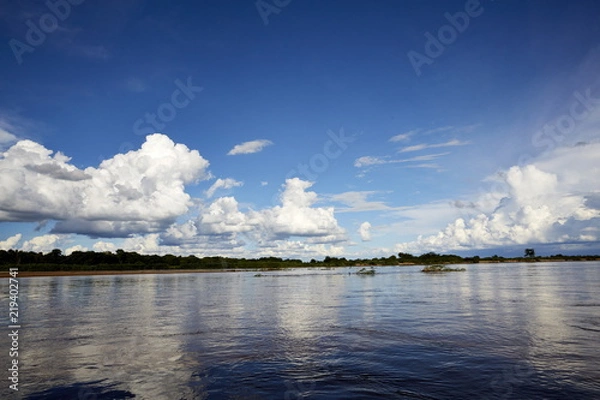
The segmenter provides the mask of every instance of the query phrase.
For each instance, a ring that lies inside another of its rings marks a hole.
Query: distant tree
[[[45,260],[50,263],[59,263],[61,260],[62,256],[62,252],[60,249],[56,248],[49,253],[45,256]]]
[[[525,251],[524,257],[529,258],[534,258],[535,256],[535,252],[533,248],[526,248]]]
[[[416,257],[409,253],[407,253],[400,252],[397,256],[399,262],[414,262]]]

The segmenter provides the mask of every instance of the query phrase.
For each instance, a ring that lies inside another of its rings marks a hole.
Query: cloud
[[[451,205],[459,209],[476,209],[477,207],[476,203],[469,201],[456,200],[452,202],[451,201]]]
[[[457,129],[453,126],[442,126],[444,127],[433,128],[422,132],[423,135],[427,135],[435,133],[445,132]]]
[[[437,169],[439,170],[441,168],[440,165],[439,165],[435,163],[423,163],[419,164],[416,164],[407,166],[406,168],[420,168],[433,169]]]
[[[83,246],[79,245],[76,245],[65,249],[64,254],[67,255],[67,256],[72,254],[73,252],[78,251],[85,252],[89,250],[89,249]]]
[[[445,126],[424,130],[420,129],[416,129],[403,133],[394,136],[389,139],[390,142],[400,142],[407,141],[413,136],[418,135],[422,136],[429,135],[436,133],[448,132],[459,133],[467,133],[471,132],[479,126],[479,124],[474,124],[472,125],[464,126],[460,127],[450,126]]]
[[[230,189],[234,187],[238,187],[243,185],[243,182],[237,181],[235,179],[229,178],[224,179],[218,178],[215,182],[205,193],[207,198],[211,198],[217,190],[222,189]]]
[[[417,130],[413,130],[400,134],[398,134],[394,136],[389,139],[390,142],[400,142],[409,140],[411,136],[415,135],[419,132],[418,128]]]
[[[185,191],[185,185],[194,183],[208,177],[207,169],[209,164],[196,150],[190,150],[185,145],[173,143],[166,135],[156,134],[148,136],[140,149],[117,155],[101,163],[97,168],[91,167],[82,170],[69,163],[70,159],[59,152],[54,154],[43,146],[30,140],[19,141],[0,156],[0,187],[4,188],[0,194],[0,221],[33,221],[54,220],[58,221],[51,233],[78,233],[93,236],[128,236],[134,233],[156,232],[169,226],[177,217],[186,213],[191,205],[191,198]]]
[[[17,137],[11,133],[1,128],[0,129],[0,146],[7,144],[13,143],[13,142],[17,141]]]
[[[558,149],[532,164],[524,166],[514,166],[498,176],[506,187],[506,192],[491,212],[478,214],[468,218],[459,218],[447,225],[445,229],[434,235],[419,237],[416,241],[398,244],[395,250],[413,252],[479,249],[513,245],[553,244],[568,243],[598,243],[600,239],[600,211],[593,200],[598,196],[600,184],[600,167],[597,162],[600,151],[600,142],[590,145]]]
[[[406,163],[424,161],[431,161],[443,156],[450,154],[451,153],[446,152],[444,153],[432,154],[417,156],[409,158],[403,159],[389,159],[389,157],[367,156],[362,156],[355,160],[354,165],[355,167],[360,168],[369,166],[374,165],[379,165],[399,163]],[[429,167],[436,164],[422,164],[420,165],[414,165],[411,167]]]
[[[0,153],[19,140],[27,136],[30,131],[39,129],[43,129],[39,124],[31,120],[22,117],[17,113],[10,110],[0,109]]]
[[[387,160],[386,157],[370,156],[364,156],[357,158],[354,163],[354,166],[358,168],[374,165],[378,165],[385,164],[393,162],[394,161]]]
[[[238,202],[232,197],[223,197],[216,200],[205,209],[204,209],[198,219],[197,229],[199,234],[226,234],[242,232],[247,232],[254,228],[259,222],[252,222],[252,217],[239,211]]]
[[[266,244],[254,252],[250,253],[252,257],[273,257],[306,259],[314,257],[323,257],[328,256],[339,257],[344,255],[344,246],[322,243],[313,244],[298,240],[288,240],[286,241],[277,241]]]
[[[336,210],[341,213],[344,212],[360,212],[382,210],[391,210],[392,208],[380,201],[369,201],[367,198],[379,192],[374,191],[350,191],[329,196],[328,199],[334,202],[338,202],[344,204],[349,207]]]
[[[115,252],[117,249],[116,245],[112,243],[103,241],[99,241],[95,243],[94,242],[93,249],[94,251],[99,252]]]
[[[317,200],[317,193],[306,191],[312,186],[311,182],[301,180],[296,178],[286,180],[280,198],[282,205],[264,210],[260,213],[263,228],[275,238],[283,238],[291,236],[316,236],[339,235],[345,234],[343,229],[339,226],[335,217],[333,207],[311,207]]]
[[[62,180],[78,181],[87,179],[91,178],[91,176],[80,170],[72,166],[66,165],[62,165],[54,163],[43,163],[45,164],[29,165],[25,165],[24,167],[29,170],[40,174],[45,175],[53,179]]]
[[[469,130],[473,127],[457,128],[453,126],[444,126],[437,128],[429,129],[424,131],[421,129],[416,129],[403,133],[394,136],[389,139],[390,142],[400,142],[407,141],[413,136],[418,135],[416,134],[422,135],[426,135],[443,132],[452,131],[458,132],[463,131]]]
[[[145,254],[194,254],[200,257],[219,256],[225,255],[229,257],[248,258],[273,257],[309,259],[313,257],[340,256],[344,254],[344,247],[333,242],[322,243],[312,242],[308,239],[288,240],[278,240],[266,241],[257,245],[245,246],[248,244],[240,239],[225,238],[218,236],[198,236],[195,241],[186,243],[167,243],[155,234],[149,234],[126,239],[121,247],[126,251],[135,251]],[[227,266],[226,261],[217,265],[223,268]]]
[[[227,154],[228,155],[249,154],[259,152],[265,147],[274,144],[269,140],[261,139],[259,140],[255,140],[242,143],[234,146]]]
[[[358,232],[363,242],[372,240],[371,239],[371,231],[372,225],[368,222],[363,222],[360,226],[358,230]]]
[[[47,234],[41,236],[35,237],[27,241],[22,245],[21,250],[27,251],[47,253],[61,246],[63,238],[61,235],[51,234]]]
[[[159,243],[159,234],[154,233],[141,236],[137,236],[130,238],[125,239],[122,247],[126,251],[133,251],[137,252],[141,254],[164,254],[164,251],[161,251],[161,247]]]
[[[260,210],[242,209],[234,197],[221,197],[206,205],[201,205],[197,217],[180,224],[173,224],[160,237],[162,244],[187,248],[202,249],[203,252],[220,250],[227,250],[228,254],[232,252],[247,253],[251,247],[253,252],[257,254],[279,242],[286,242],[297,236],[297,243],[305,243],[309,248],[314,245],[340,243],[346,240],[345,231],[339,225],[334,215],[334,207],[314,207],[318,194],[307,190],[313,183],[294,178],[286,180],[279,197],[280,205]]]
[[[3,241],[0,241],[0,250],[4,250],[15,249],[17,244],[18,244],[22,237],[22,234],[19,233],[12,236]]]
[[[433,148],[439,148],[446,147],[461,146],[471,144],[467,141],[461,141],[457,139],[454,139],[443,143],[431,144],[419,144],[411,146],[405,147],[399,150],[399,153],[419,151],[421,150]]]

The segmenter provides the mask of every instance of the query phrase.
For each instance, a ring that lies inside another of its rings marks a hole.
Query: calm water
[[[0,390],[1,399],[262,399],[600,399],[600,263],[550,264],[466,265],[466,272],[431,275],[420,273],[420,267],[381,267],[375,276],[349,275],[358,268],[325,270],[302,269],[262,273],[266,276],[255,277],[255,272],[121,276],[21,278],[21,286],[20,389],[17,396],[7,389],[7,380]],[[7,282],[2,281],[3,309],[7,310]],[[10,347],[4,335],[0,343],[5,350]],[[9,325],[3,311],[2,327]]]

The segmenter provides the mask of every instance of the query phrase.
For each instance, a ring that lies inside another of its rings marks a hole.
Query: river
[[[281,271],[247,272],[20,278],[19,392],[8,389],[8,380],[0,389],[1,399],[237,399],[600,399],[600,263],[596,262],[569,263],[495,264],[465,265],[466,271],[436,274],[420,273],[421,267],[376,267],[376,275],[355,275],[358,268],[298,269]],[[11,346],[4,333],[2,354]],[[9,326],[7,311],[0,320],[3,327]],[[1,293],[8,293],[7,279],[0,284]],[[8,310],[8,303],[3,295],[2,309]]]

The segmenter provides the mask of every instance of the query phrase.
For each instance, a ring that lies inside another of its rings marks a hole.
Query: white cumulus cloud
[[[93,248],[94,251],[99,252],[114,252],[117,250],[117,246],[114,244],[109,242],[103,241],[97,241],[99,242],[94,243]]]
[[[60,248],[63,240],[62,235],[50,234],[45,235],[37,236],[23,243],[21,250],[26,251],[38,252],[47,253],[51,251],[56,248]]]
[[[97,168],[91,167],[81,170],[70,163],[70,158],[59,152],[55,153],[41,145],[29,140],[19,141],[0,155],[0,187],[4,188],[0,194],[0,221],[27,221],[58,220],[53,233],[79,233],[94,236],[127,236],[133,233],[157,231],[168,226],[179,216],[186,213],[191,203],[191,198],[185,191],[185,185],[194,183],[208,177],[207,168],[209,164],[196,150],[191,150],[182,144],[176,144],[164,134],[148,135],[140,149],[117,155],[101,163]]]
[[[333,207],[312,207],[317,199],[317,194],[306,190],[312,186],[312,183],[298,178],[292,179],[287,179],[280,197],[281,206],[276,206],[270,209],[263,210],[261,214],[263,228],[272,233],[275,237],[304,236],[325,236],[335,234],[344,234],[343,229],[339,226],[335,217]]]
[[[3,241],[0,241],[0,250],[4,250],[15,249],[17,244],[18,244],[22,237],[22,234],[19,233],[12,236]]]
[[[360,236],[362,241],[370,241],[371,239],[371,231],[372,225],[368,222],[363,222],[360,226],[358,230],[358,232]]]
[[[524,166],[514,166],[502,174],[501,178],[507,189],[503,197],[498,201],[494,210],[488,213],[480,213],[467,219],[458,218],[437,234],[419,237],[416,241],[398,244],[395,250],[413,252],[459,250],[479,248],[489,248],[509,245],[570,243],[577,242],[588,242],[592,243],[600,241],[600,165],[598,157],[600,153],[600,142],[583,146],[558,149],[532,164]]]
[[[339,225],[334,215],[334,207],[316,207],[317,193],[308,190],[313,183],[296,178],[286,180],[279,198],[281,204],[260,210],[242,209],[234,197],[221,197],[208,204],[200,206],[198,217],[180,224],[173,224],[161,236],[162,243],[171,246],[181,245],[190,248],[194,247],[214,251],[220,249],[227,250],[230,255],[232,251],[247,252],[251,247],[254,254],[272,254],[270,249],[275,246],[280,250],[286,247],[281,242],[293,241],[304,244],[306,252],[326,248],[319,245],[331,245],[345,241],[345,231]],[[295,251],[300,251],[301,246],[295,244]]]
[[[64,254],[68,256],[69,255],[76,251],[80,251],[85,252],[89,249],[81,245],[76,245],[65,249]]]

